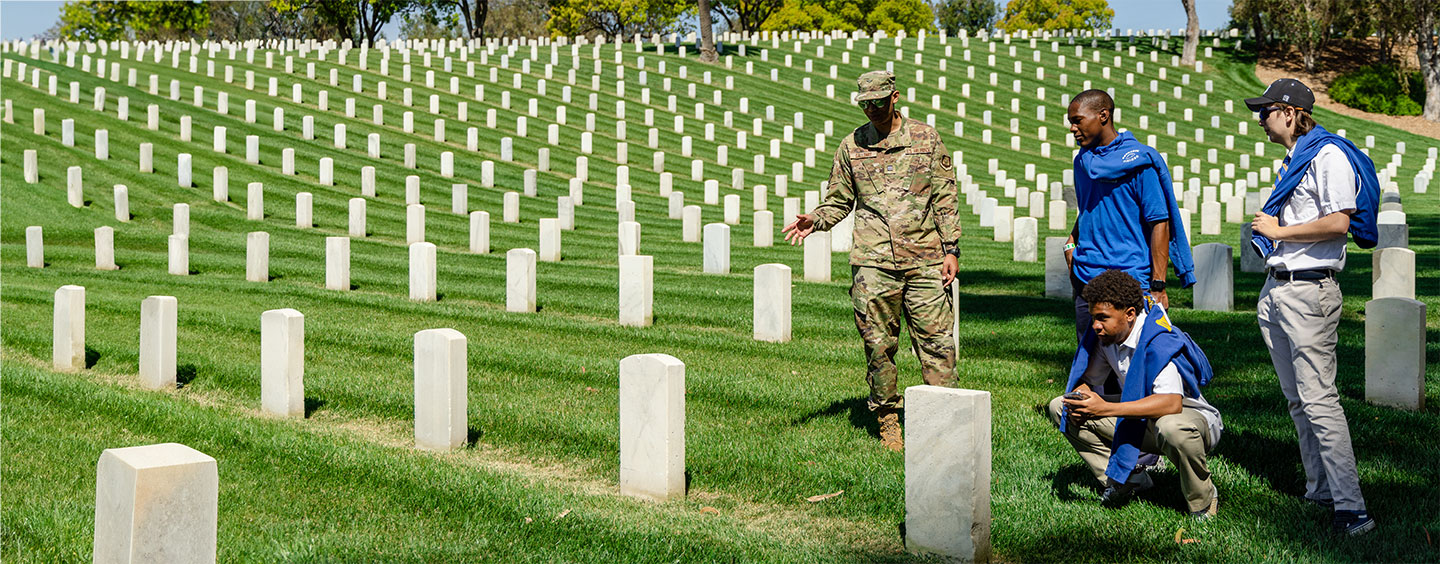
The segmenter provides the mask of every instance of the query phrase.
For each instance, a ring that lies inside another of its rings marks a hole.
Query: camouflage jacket
[[[813,212],[817,230],[829,230],[855,210],[855,227],[850,261],[852,265],[904,269],[941,263],[946,251],[958,243],[960,228],[957,216],[957,195],[952,158],[935,129],[913,119],[904,119],[900,129],[881,140],[872,124],[866,123],[844,139],[835,153],[827,192],[823,201]]]

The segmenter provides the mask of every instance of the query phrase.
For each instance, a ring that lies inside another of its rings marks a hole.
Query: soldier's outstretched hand
[[[809,214],[801,214],[796,216],[795,220],[784,227],[782,231],[785,235],[785,239],[793,245],[797,245],[803,242],[804,239],[814,231],[815,225],[813,216]]]

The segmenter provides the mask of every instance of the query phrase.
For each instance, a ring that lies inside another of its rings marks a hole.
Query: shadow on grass
[[[1098,485],[1084,463],[1074,463],[1065,466],[1045,476],[1051,480],[1051,487],[1055,497],[1065,502],[1079,502],[1083,501],[1096,502],[1094,498],[1077,494],[1074,490],[1078,488],[1094,491],[1098,491]]]
[[[87,346],[85,348],[85,358],[84,362],[86,370],[94,367],[102,355],[99,351],[91,347]]]
[[[192,363],[188,363],[177,366],[176,371],[176,375],[177,389],[182,388],[190,384],[198,375],[198,369],[196,365]]]
[[[313,413],[325,405],[326,405],[326,401],[322,399],[310,397],[306,397],[304,401],[304,417],[307,418],[311,417]]]
[[[484,431],[474,426],[467,426],[467,433],[465,447],[469,448],[473,448],[477,445],[480,438],[484,435]]]
[[[825,408],[805,415],[795,420],[793,425],[804,425],[815,419],[843,414],[847,414],[851,425],[856,428],[864,430],[873,438],[879,438],[879,427],[878,422],[873,412],[869,410],[866,397],[856,397],[847,399],[835,401]]]

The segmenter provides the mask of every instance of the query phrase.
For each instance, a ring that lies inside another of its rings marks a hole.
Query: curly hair
[[[1081,293],[1082,298],[1091,305],[1106,303],[1121,311],[1132,307],[1141,312],[1145,310],[1142,289],[1138,280],[1123,271],[1114,269],[1103,272],[1084,287]]]

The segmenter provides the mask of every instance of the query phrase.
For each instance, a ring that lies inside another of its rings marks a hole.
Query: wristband
[[[1077,248],[1078,245],[1074,243],[1068,243],[1064,245],[1064,251],[1071,251]]]

